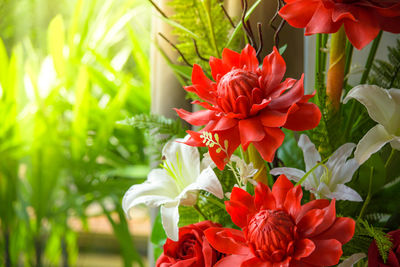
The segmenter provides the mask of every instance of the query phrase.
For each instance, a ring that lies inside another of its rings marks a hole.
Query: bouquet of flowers
[[[276,31],[272,52],[263,58],[262,25],[258,24],[258,42],[248,20],[261,1],[256,1],[249,9],[246,1],[242,1],[243,12],[237,25],[219,1],[172,1],[176,14],[168,17],[152,2],[171,25],[175,26],[179,44],[175,45],[168,40],[190,67],[191,76],[187,77],[188,67],[171,64],[193,100],[192,104],[201,107],[193,112],[182,109],[175,109],[178,116],[194,127],[184,133],[179,122],[155,116],[132,118],[131,125],[147,127],[158,123],[161,127],[153,127],[166,137],[158,141],[163,145],[160,167],[152,170],[144,183],[132,186],[124,197],[122,205],[128,216],[134,207],[140,204],[161,208],[154,226],[152,240],[156,247],[157,266],[350,266],[354,264],[374,266],[400,266],[400,200],[398,192],[400,183],[400,88],[400,58],[400,44],[389,49],[389,62],[374,60],[383,31],[400,34],[400,3],[395,0],[378,1],[374,0],[292,0],[278,1],[278,10],[270,23]],[[285,23],[297,28],[305,28],[305,35],[316,35],[315,87],[305,94],[304,77],[285,78],[286,64],[283,57],[286,45],[279,47],[279,33]],[[353,47],[361,51],[372,42],[360,83],[350,82]],[[278,27],[273,26],[280,15],[281,20]],[[244,37],[238,35],[242,30]]]

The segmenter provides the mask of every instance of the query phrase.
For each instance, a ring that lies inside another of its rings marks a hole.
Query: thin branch
[[[247,36],[249,40],[250,44],[250,45],[254,47],[254,41],[250,34],[246,24],[245,19],[247,11],[247,0],[241,0],[242,5],[243,9],[242,15],[241,19],[243,28],[244,29]]]
[[[159,8],[157,4],[155,4],[152,0],[148,0],[153,6],[163,17],[168,19],[168,16]]]
[[[167,42],[179,53],[182,58],[182,59],[188,66],[193,67],[193,65],[188,62],[188,61],[183,54],[177,47],[176,45],[175,45],[169,40],[161,33],[159,32],[158,34]]]
[[[285,20],[282,20],[277,29],[274,35],[274,43],[277,48],[279,47],[279,34],[282,29],[284,26],[286,22]]]
[[[236,27],[232,19],[229,15],[223,4],[221,2],[220,6],[222,9],[226,17],[229,21],[232,27],[235,28],[236,28]]]
[[[278,13],[281,7],[281,1],[279,0],[277,0],[277,9],[274,15],[269,22],[270,27],[275,31],[278,29],[273,25],[273,24],[277,17],[278,17]]]
[[[259,43],[259,47],[256,53],[257,58],[259,58],[261,52],[264,44],[263,43],[262,29],[262,25],[259,21],[257,24],[258,33]]]
[[[205,58],[200,54],[197,44],[196,40],[192,38],[194,45],[197,56],[202,60],[208,62],[209,60]]]

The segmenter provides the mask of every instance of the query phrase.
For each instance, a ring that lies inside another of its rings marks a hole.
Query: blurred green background
[[[150,105],[149,57],[150,37],[150,5],[144,0],[0,0],[0,222],[1,226],[0,243],[0,262],[5,266],[142,266],[146,237],[140,242],[129,233],[131,229],[120,206],[122,195],[132,184],[143,182],[148,171],[148,160],[143,149],[146,142],[144,134],[139,130],[116,123],[138,113],[149,113]],[[98,257],[104,265],[83,262],[83,257],[89,253],[94,258]],[[117,260],[107,262],[107,255]],[[98,232],[93,232],[93,226],[100,228]]]

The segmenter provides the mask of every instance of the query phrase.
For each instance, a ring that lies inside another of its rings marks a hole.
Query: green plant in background
[[[128,187],[136,182],[142,182],[147,173],[147,157],[143,151],[145,137],[140,130],[116,124],[120,120],[137,114],[150,112],[149,84],[148,39],[144,38],[150,22],[147,15],[149,11],[142,1],[90,1],[76,0],[72,10],[64,10],[67,20],[62,15],[54,16],[42,41],[47,46],[41,47],[33,38],[25,38],[21,46],[15,49],[10,60],[2,41],[0,45],[0,115],[2,119],[0,126],[0,187],[2,237],[0,242],[6,266],[11,266],[19,262],[35,266],[62,264],[66,266],[74,263],[77,257],[77,235],[68,227],[68,220],[71,216],[80,217],[85,223],[87,219],[86,208],[92,205],[99,205],[110,222],[120,245],[124,266],[131,266],[134,261],[143,266],[140,255],[136,251],[123,211],[114,207],[120,207],[120,199]],[[118,214],[118,220],[110,214],[116,210]],[[8,38],[9,51],[14,38]],[[44,4],[43,0],[29,4]],[[138,27],[138,20],[144,27]]]

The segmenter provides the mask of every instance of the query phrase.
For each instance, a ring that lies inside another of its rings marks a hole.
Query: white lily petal
[[[346,143],[339,147],[328,160],[325,165],[329,168],[327,169],[331,169],[335,166],[340,166],[345,164],[347,158],[349,157],[356,146],[354,143]]]
[[[308,171],[314,167],[317,163],[317,162],[321,161],[321,157],[314,145],[310,140],[308,136],[304,134],[302,134],[299,139],[298,144],[300,148],[301,148],[303,152],[304,160],[306,167],[306,171]]]
[[[278,168],[274,168],[270,170],[270,174],[273,175],[279,175],[283,174],[287,176],[287,178],[296,182],[298,182],[305,174],[305,172],[301,170],[294,168],[284,167],[280,167]]]
[[[332,177],[331,177],[329,185],[332,186],[335,184],[344,184],[350,181],[351,181],[352,178],[355,172],[359,167],[360,166],[357,161],[353,158],[346,162],[338,168],[335,168],[335,172],[332,172]]]
[[[197,190],[204,190],[212,194],[221,199],[223,198],[223,190],[220,182],[211,167],[209,167],[202,171],[198,178],[196,182],[191,184],[182,191],[179,197],[182,205],[193,205],[196,203],[197,197],[194,200],[193,196],[197,196]]]
[[[394,100],[396,108],[395,113],[390,122],[390,126],[387,130],[391,133],[395,133],[397,135],[399,135],[400,133],[397,132],[400,128],[400,89],[389,89],[388,91],[393,100]]]
[[[178,226],[179,218],[179,203],[180,202],[176,201],[161,206],[161,214],[162,224],[168,238],[169,238],[174,241],[178,241],[179,237],[179,230]]]
[[[363,201],[360,195],[353,189],[343,184],[338,184],[336,187],[335,191],[330,194],[329,194],[326,196],[332,199],[335,198],[338,200],[344,200],[355,201],[359,202]]]
[[[322,197],[326,197],[330,198],[329,195],[332,194],[332,193],[330,189],[324,182],[320,182],[319,186],[318,187],[315,191],[316,195],[320,198]],[[310,190],[313,192],[314,192],[314,190]]]
[[[168,142],[164,147],[162,153],[168,163],[173,165],[176,170],[180,169],[176,175],[181,176],[180,178],[188,184],[190,184],[195,181],[197,177],[200,172],[200,155],[197,148],[182,143],[186,139],[176,139]]]
[[[397,138],[391,141],[390,144],[393,149],[400,150],[400,137],[397,137]]]
[[[391,141],[394,139],[385,129],[382,125],[378,124],[369,130],[363,138],[359,142],[355,151],[355,157],[360,165],[364,163],[371,155],[381,149],[386,143]]]
[[[203,170],[210,166],[210,167],[214,169],[216,166],[212,159],[211,160],[211,156],[210,156],[209,152],[207,152],[203,154],[203,158],[201,162],[201,170]]]
[[[125,212],[129,217],[131,216],[130,212],[131,208],[140,204],[144,204],[152,207],[156,207],[170,200],[175,198],[179,193],[178,193],[176,185],[171,177],[168,176],[164,170],[160,169],[154,169],[149,173],[147,181],[141,184],[133,185],[125,194],[122,201],[122,206]]]
[[[380,124],[382,124],[385,128],[389,126],[391,119],[394,115],[396,108],[396,104],[395,102],[387,90],[374,85],[358,85],[349,91],[347,95],[344,100],[345,104],[351,97],[357,100],[366,107],[369,115],[372,119]]]
[[[360,260],[368,256],[364,253],[357,253],[352,255],[351,256],[338,265],[338,267],[352,267]]]

